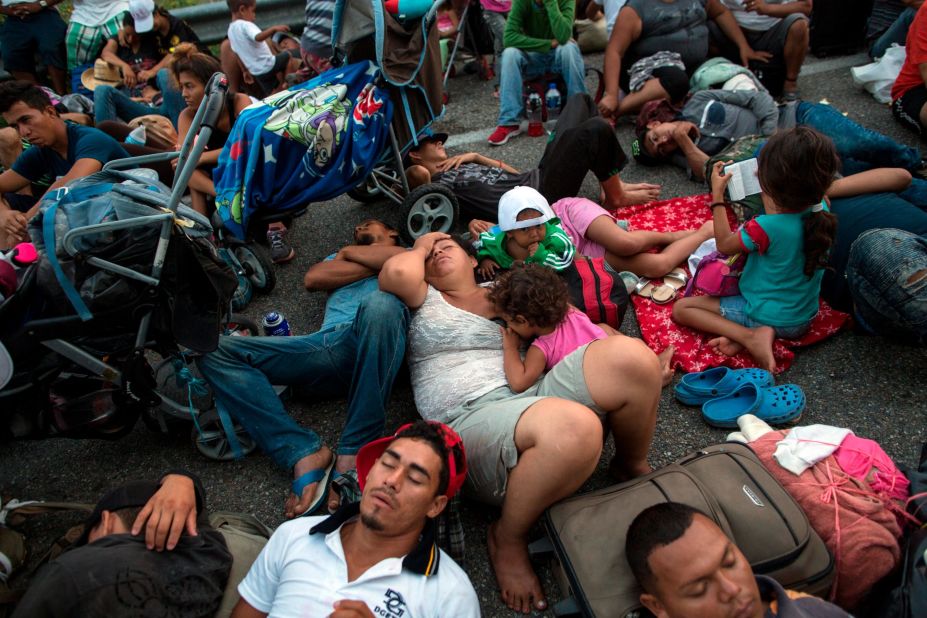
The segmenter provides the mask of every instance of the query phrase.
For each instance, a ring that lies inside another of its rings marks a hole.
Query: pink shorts
[[[605,216],[612,220],[614,219],[605,209],[589,199],[580,197],[567,197],[556,202],[550,206],[561,221],[561,226],[570,238],[575,246],[578,253],[590,257],[605,257],[605,247],[585,238],[586,232],[592,221],[601,216]]]

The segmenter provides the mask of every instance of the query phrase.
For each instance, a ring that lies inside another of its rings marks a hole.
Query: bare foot
[[[618,206],[625,206],[637,204],[643,204],[658,199],[660,195],[660,185],[645,183],[621,183],[622,193]]]
[[[617,454],[612,459],[608,467],[608,473],[611,478],[619,483],[631,480],[652,472],[652,468],[646,460],[635,463],[629,463],[621,460]]]
[[[744,342],[745,346],[759,366],[775,374],[776,366],[773,350],[773,345],[775,338],[775,330],[768,326],[762,326],[752,330],[751,336],[749,340]]]
[[[547,607],[542,587],[530,563],[526,541],[522,539],[496,538],[498,522],[494,522],[488,529],[487,540],[489,555],[501,593],[502,600],[511,610],[523,613],[528,613],[533,610],[544,611]]]
[[[356,455],[337,455],[334,471],[338,473],[343,473],[356,468]],[[333,485],[329,493],[327,506],[328,512],[334,512],[340,505],[340,496],[335,490]]]
[[[672,360],[675,350],[674,345],[666,346],[668,347],[656,356],[660,359],[662,382],[662,387],[665,387],[672,382],[675,370],[672,365]]]
[[[734,356],[744,349],[744,346],[726,337],[722,336],[709,340],[708,345],[714,349],[718,353],[728,356]]]
[[[318,451],[299,460],[294,467],[294,479],[298,478],[307,472],[316,469],[325,469],[331,462],[335,454],[326,446],[322,446]],[[301,496],[297,496],[291,492],[285,504],[285,517],[293,518],[304,513],[309,507],[315,495],[318,482],[305,486]]]

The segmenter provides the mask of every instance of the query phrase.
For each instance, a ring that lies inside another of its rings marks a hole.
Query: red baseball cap
[[[445,463],[448,469],[448,484],[445,494],[450,500],[460,489],[466,479],[467,467],[464,445],[459,435],[452,429],[446,425],[435,421],[426,421],[431,425],[436,428],[443,437],[445,445],[450,455]],[[356,456],[356,467],[360,489],[364,490],[366,479],[373,465],[391,443],[397,439],[405,437],[402,433],[414,425],[408,422],[399,428],[393,435],[376,440],[367,444],[360,449]],[[457,464],[459,460],[459,469]]]

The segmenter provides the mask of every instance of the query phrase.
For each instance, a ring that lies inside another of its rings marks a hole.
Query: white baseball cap
[[[503,231],[508,231],[530,227],[544,223],[556,217],[546,199],[537,190],[527,186],[517,186],[504,194],[499,201],[499,228]],[[540,217],[519,221],[517,220],[518,214],[527,209],[531,209],[542,213]]]
[[[153,13],[155,9],[155,5],[153,0],[129,0],[129,12],[133,19],[135,24],[134,28],[137,33],[143,33],[150,32],[153,28]]]

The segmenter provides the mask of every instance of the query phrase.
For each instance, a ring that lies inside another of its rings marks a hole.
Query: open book
[[[733,175],[727,186],[728,195],[732,201],[742,200],[747,196],[760,193],[761,189],[757,175],[758,165],[756,157],[725,166],[723,173]]]

